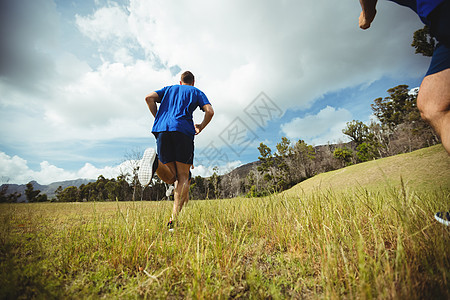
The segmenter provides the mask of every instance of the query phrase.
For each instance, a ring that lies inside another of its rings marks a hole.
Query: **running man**
[[[432,35],[437,39],[438,43],[435,50],[428,70],[421,84],[417,100],[417,104],[422,118],[430,123],[440,137],[443,145],[450,156],[450,0],[389,0],[410,8],[416,12],[424,24],[430,27]],[[369,28],[376,15],[376,8],[377,0],[360,0],[362,11],[359,18],[359,28],[364,29]]]
[[[167,86],[146,96],[145,100],[151,113],[155,118],[152,131],[156,138],[157,144],[157,154],[153,155],[151,163],[153,164],[152,174],[156,172],[160,179],[169,184],[175,183],[173,212],[168,224],[169,230],[173,230],[174,222],[182,208],[189,200],[190,173],[189,169],[193,166],[194,150],[194,136],[200,133],[208,124],[214,115],[214,111],[205,94],[200,90],[194,86],[195,80],[194,76],[190,71],[186,71],[181,76],[181,80],[179,85]],[[202,123],[193,125],[193,112],[198,106],[205,113]],[[157,103],[160,104],[158,110]]]

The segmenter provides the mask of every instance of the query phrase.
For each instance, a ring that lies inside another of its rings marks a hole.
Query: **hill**
[[[257,160],[257,161],[250,162],[235,168],[225,175],[225,176],[236,177],[243,179],[252,171],[256,169],[257,167],[261,165],[261,161]],[[319,145],[313,147],[315,152],[318,153],[323,152],[330,151],[330,145]],[[352,148],[353,142],[347,142],[349,143],[345,143],[339,144],[341,145],[339,146]],[[332,149],[333,148],[337,147],[337,145],[331,145]]]
[[[82,179],[77,179],[75,180],[71,180],[56,182],[52,183],[48,185],[42,185],[35,181],[31,181],[33,186],[34,190],[40,190],[42,194],[47,194],[48,198],[50,199],[55,197],[55,193],[56,189],[60,186],[64,189],[70,186],[74,186],[78,187],[84,184],[95,181],[96,180]],[[16,192],[20,193],[21,195],[18,200],[18,202],[25,202],[26,198],[25,194],[26,184],[3,184],[0,188],[7,186],[7,194],[12,194]]]
[[[354,165],[341,169],[317,175],[296,185],[283,193],[289,195],[303,193],[307,193],[318,190],[332,190],[336,192],[362,187],[366,189],[375,191],[384,190],[394,186],[399,187],[402,181],[407,188],[414,190],[423,190],[450,189],[450,158],[441,144],[430,147],[421,149],[413,152],[380,159]]]
[[[251,171],[257,167],[261,164],[260,161],[254,161],[240,166],[234,169],[227,174],[230,176],[237,176],[237,177],[242,179],[246,177],[250,171]]]

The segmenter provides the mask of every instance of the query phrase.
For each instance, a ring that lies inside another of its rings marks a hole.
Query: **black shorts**
[[[450,1],[445,1],[440,5],[430,14],[429,19],[431,24],[430,26],[432,35],[437,39],[438,43],[434,51],[430,65],[426,75],[434,74],[444,70],[450,68]]]
[[[175,132],[165,132],[153,133],[156,137],[157,147],[157,152],[159,160],[164,164],[171,162],[179,162],[187,164],[193,164],[194,152],[194,144],[193,137],[183,134],[184,133],[173,131]]]

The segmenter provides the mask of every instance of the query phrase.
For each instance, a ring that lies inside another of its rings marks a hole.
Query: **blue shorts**
[[[163,132],[153,133],[156,137],[157,147],[157,152],[159,160],[164,164],[171,162],[179,162],[187,164],[193,164],[194,152],[194,144],[193,137],[187,135],[180,132],[173,131],[175,132]]]
[[[430,27],[432,35],[437,39],[438,43],[433,53],[432,59],[428,70],[426,76],[437,73],[446,69],[450,68],[450,1],[445,1],[440,5],[431,13],[429,17],[430,21]]]
[[[432,59],[428,70],[426,74],[426,76],[434,74],[444,70],[450,68],[450,48],[445,46],[444,44],[439,43],[436,47],[433,53]]]

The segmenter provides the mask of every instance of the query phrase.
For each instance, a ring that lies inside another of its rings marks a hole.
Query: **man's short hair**
[[[194,75],[189,71],[184,71],[186,72],[182,73],[181,77],[181,81],[184,83],[189,84],[193,84],[194,82]]]

